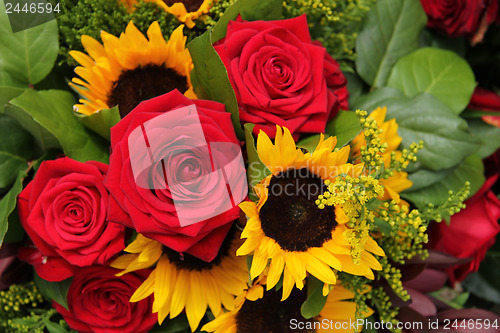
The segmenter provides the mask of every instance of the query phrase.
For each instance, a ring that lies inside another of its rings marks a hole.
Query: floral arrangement
[[[278,1],[236,0],[159,1],[155,0],[79,0],[43,1],[31,12],[4,0],[0,16],[0,129],[0,327],[2,332],[329,332],[474,332],[498,332],[500,324],[499,243],[500,106],[498,52],[500,5],[497,0],[343,0],[339,1],[295,0]]]

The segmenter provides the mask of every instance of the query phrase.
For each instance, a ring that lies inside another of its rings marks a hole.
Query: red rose
[[[233,221],[239,217],[238,203],[244,199],[247,190],[246,177],[239,144],[232,125],[229,113],[225,112],[224,105],[213,101],[190,100],[176,90],[143,102],[111,129],[112,153],[110,159],[110,171],[104,181],[110,192],[128,213],[132,219],[127,226],[179,252],[186,252],[205,261],[211,261],[217,254],[221,244]]]
[[[277,125],[286,126],[296,138],[302,133],[315,133],[324,132],[326,124],[340,109],[348,109],[346,81],[336,61],[328,55],[324,47],[311,41],[306,15],[295,18],[277,21],[229,22],[226,38],[214,46],[227,70],[239,104],[241,123],[255,123],[254,133],[258,133],[261,129],[274,139]]]
[[[464,36],[472,39],[473,44],[480,42],[488,26],[492,23],[499,17],[497,0],[421,0],[421,3],[428,17],[428,21],[427,26],[438,30],[451,37],[455,37]]]
[[[477,86],[471,98],[470,102],[468,106],[469,109],[478,110],[500,112],[500,95],[494,92]],[[496,116],[492,115],[487,115],[482,117],[483,121],[493,126],[500,127],[500,115]]]
[[[487,251],[495,242],[495,238],[500,229],[498,222],[500,215],[500,202],[492,191],[488,191],[485,195],[475,196],[466,202],[466,209],[452,216],[448,227],[445,222],[431,224],[429,232],[429,247],[439,250],[459,258],[473,258],[472,262],[452,267],[448,269],[448,273],[452,282],[461,281],[466,278],[468,274],[478,270],[480,262],[483,260]]]
[[[60,281],[71,276],[75,266],[89,266],[95,264],[102,264],[124,248],[124,237],[125,229],[122,225],[108,222],[107,216],[110,212],[122,219],[127,218],[114,201],[109,198],[108,192],[103,183],[108,166],[102,163],[91,161],[84,163],[67,158],[60,159],[43,162],[34,178],[20,194],[18,198],[18,209],[21,223],[37,250],[28,248],[21,253],[20,257],[35,265],[38,274],[43,278],[50,281]]]
[[[157,320],[157,315],[152,313],[152,305],[153,301],[152,296],[138,302],[130,303],[129,299],[150,274],[149,270],[141,270],[118,277],[115,275],[121,271],[105,266],[92,266],[77,271],[69,288],[67,296],[68,310],[54,301],[53,306],[64,318],[70,328],[79,332],[106,333],[144,333],[149,331],[155,324]]]

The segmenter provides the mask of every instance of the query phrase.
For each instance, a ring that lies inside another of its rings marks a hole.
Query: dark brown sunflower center
[[[323,194],[326,190],[323,180],[305,169],[290,169],[272,178],[268,187],[268,196],[267,200],[260,210],[260,216],[262,227],[265,235],[275,240],[284,250],[293,251],[305,251],[311,247],[320,247],[323,243],[331,238],[331,233],[336,225],[334,210],[330,207],[320,210],[315,203],[319,194]]]
[[[163,252],[167,255],[171,263],[172,263],[179,269],[183,269],[199,271],[207,270],[211,268],[220,264],[222,260],[230,254],[231,244],[237,230],[235,224],[233,224],[223,242],[216,257],[211,262],[207,262],[200,259],[189,254],[185,253],[180,253],[164,246]]]
[[[187,0],[181,1],[167,0],[163,0],[165,4],[167,4],[169,7],[176,3],[183,3],[188,13],[189,12],[195,12],[200,8],[203,3],[204,0]]]
[[[161,65],[150,64],[132,70],[128,70],[123,72],[115,83],[108,97],[108,105],[113,106],[118,105],[121,118],[124,117],[142,101],[158,96],[176,89],[183,93],[188,89],[187,78],[181,75],[174,70]]]
[[[307,325],[306,322],[314,323],[314,319],[304,319],[301,314],[300,309],[301,305],[306,299],[306,292],[294,288],[290,296],[285,301],[281,302],[281,291],[272,290],[265,292],[264,297],[256,301],[246,301],[236,315],[236,319],[237,333],[253,333],[257,332],[262,333],[281,333],[296,332],[305,333],[314,332],[314,330],[302,329],[298,329],[291,323],[298,321],[304,323],[303,327],[313,327],[313,325]]]

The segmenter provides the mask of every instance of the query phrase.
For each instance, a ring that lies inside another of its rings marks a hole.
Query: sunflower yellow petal
[[[189,275],[187,271],[180,270],[174,287],[171,299],[171,306],[170,317],[173,318],[180,314],[184,308],[186,303],[186,298],[189,291]]]
[[[207,305],[206,297],[199,272],[191,272],[190,277],[190,289],[187,296],[185,309],[187,318],[192,332],[194,332],[198,326],[206,311]]]
[[[260,275],[265,268],[266,268],[268,261],[267,257],[266,256],[254,254],[251,267],[250,272],[251,279],[253,279]]]
[[[130,298],[130,302],[137,302],[142,300],[146,298],[151,295],[154,291],[154,289],[156,278],[156,272],[154,269],[149,276],[134,293]]]

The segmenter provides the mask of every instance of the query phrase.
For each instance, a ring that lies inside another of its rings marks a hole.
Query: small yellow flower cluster
[[[312,38],[321,42],[332,56],[340,62],[355,60],[355,54],[354,50],[357,36],[362,27],[367,14],[375,2],[375,0],[301,0],[283,0],[283,13],[286,18],[298,16],[305,13],[309,22],[315,22],[310,27]]]
[[[42,333],[45,326],[42,322],[43,318],[47,319],[57,312],[53,309],[50,309],[50,305],[46,302],[44,310],[44,299],[36,287],[32,280],[30,283],[11,285],[8,290],[0,291],[0,331],[7,333],[21,333],[25,332]]]
[[[402,151],[389,149],[385,155],[389,146],[389,142],[382,142],[382,137],[383,130],[374,118],[369,118],[367,111],[357,110],[356,113],[359,119],[366,144],[359,147],[361,156],[361,161],[365,163],[365,170],[370,174],[374,174],[377,179],[386,179],[394,175],[395,172],[401,172],[408,167],[409,163],[418,161],[416,155],[420,149],[423,149],[423,142],[416,143],[412,143],[408,149],[403,149]],[[393,140],[393,138],[386,137],[387,140]],[[387,161],[387,157],[391,158]]]
[[[323,209],[327,206],[341,207],[347,221],[346,226],[348,227],[344,235],[351,246],[351,254],[354,263],[359,263],[360,257],[362,252],[365,247],[366,239],[369,235],[371,228],[371,224],[374,222],[375,216],[367,207],[367,203],[383,194],[383,187],[379,184],[378,180],[369,175],[363,175],[356,177],[346,175],[341,177],[337,177],[333,183],[328,180],[324,181],[327,187],[327,191],[316,200],[317,208]]]
[[[389,296],[387,294],[383,287],[373,288],[367,297],[371,297],[372,303],[377,307],[377,312],[380,316],[379,320],[387,323],[391,323],[395,328],[399,321],[395,318],[398,314],[397,308],[394,308]],[[393,332],[397,333],[401,332],[401,330],[394,329]]]
[[[379,216],[379,223],[389,225],[390,231],[385,233],[383,237],[379,240],[379,244],[387,247],[386,253],[394,262],[403,263],[407,259],[413,258],[418,255],[425,257],[425,252],[423,249],[422,244],[427,242],[428,238],[426,232],[427,226],[422,219],[418,210],[409,211],[408,207],[399,205],[395,201],[383,202],[381,209],[376,212]]]
[[[456,192],[456,193],[451,190],[448,193],[448,197],[447,201],[437,207],[430,202],[424,210],[423,208],[422,216],[424,216],[426,220],[433,220],[441,223],[443,219],[447,220],[450,216],[460,211],[466,207],[464,201],[469,197],[470,191],[470,182],[467,181],[462,189]]]
[[[43,303],[43,297],[35,286],[33,282],[31,282],[25,285],[12,285],[8,290],[4,291],[0,291],[0,307],[4,313],[9,312],[18,312],[26,306],[36,308],[38,304]]]

